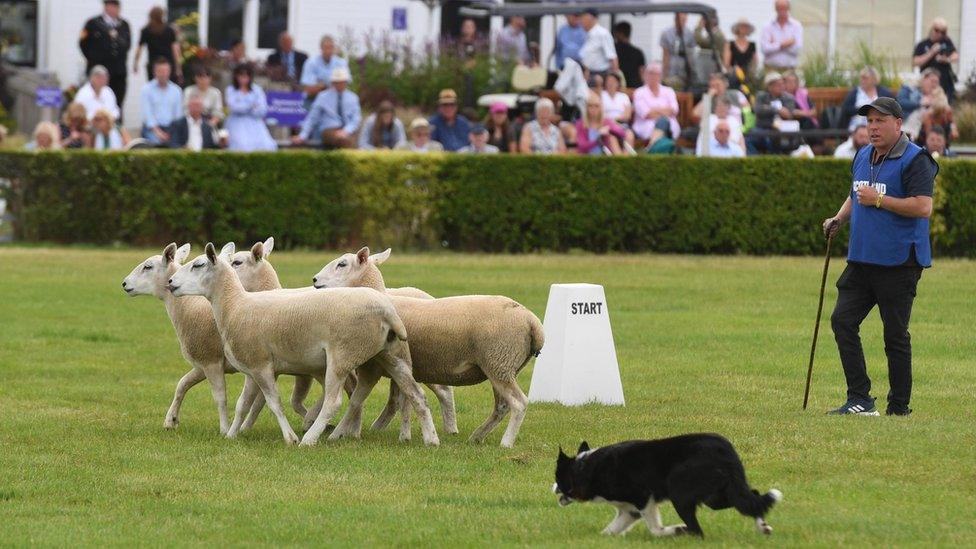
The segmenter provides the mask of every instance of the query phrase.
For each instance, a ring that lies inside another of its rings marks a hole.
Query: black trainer
[[[828,411],[827,415],[853,415],[876,416],[881,416],[876,408],[874,403],[874,399],[869,400],[857,399],[848,399],[843,405],[838,408]]]
[[[911,415],[912,411],[909,407],[895,407],[889,406],[886,411],[886,416],[907,416]]]

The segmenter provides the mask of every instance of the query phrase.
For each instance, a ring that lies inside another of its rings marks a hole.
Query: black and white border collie
[[[646,441],[629,441],[591,450],[584,440],[575,457],[568,457],[560,448],[556,466],[554,492],[563,506],[576,501],[607,502],[617,508],[617,515],[602,533],[612,535],[624,534],[642,517],[653,535],[664,536],[685,533],[704,536],[695,514],[698,505],[703,504],[715,510],[733,507],[744,515],[754,518],[758,531],[769,535],[772,530],[763,517],[782,496],[775,488],[763,495],[750,488],[740,459],[731,443],[723,437],[715,434],[691,434],[669,438]],[[685,525],[663,526],[658,505],[667,500],[671,501]]]

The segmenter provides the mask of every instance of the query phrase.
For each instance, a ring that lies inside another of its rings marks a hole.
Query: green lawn
[[[531,405],[514,450],[498,447],[504,424],[481,446],[470,445],[465,438],[486,416],[492,401],[487,385],[457,390],[460,436],[442,434],[440,448],[423,447],[416,426],[413,443],[398,444],[395,428],[309,449],[285,446],[272,416],[265,411],[256,427],[237,441],[221,440],[209,392],[203,383],[189,393],[176,432],[161,427],[177,379],[187,370],[162,304],[151,297],[127,298],[120,289],[121,280],[142,258],[159,251],[0,247],[0,545],[340,544],[457,546],[534,545],[687,544],[693,539],[654,540],[641,524],[619,541],[598,534],[613,516],[610,506],[594,504],[559,508],[550,490],[558,445],[574,449],[584,437],[592,445],[702,431],[723,433],[737,446],[755,489],[781,488],[786,498],[768,517],[775,531],[770,540],[759,537],[751,521],[732,511],[698,513],[710,545],[768,544],[836,546],[976,546],[976,412],[973,377],[976,262],[941,260],[922,277],[914,312],[915,394],[912,418],[835,418],[822,413],[843,400],[843,379],[827,320],[822,331],[809,411],[800,408],[822,260],[813,258],[549,255],[545,256],[395,255],[383,266],[389,286],[416,285],[438,296],[485,293],[510,295],[543,317],[549,283],[592,282],[605,285],[627,402],[627,407]],[[305,285],[333,253],[273,253],[285,287]],[[887,390],[880,322],[875,312],[862,329],[880,406]],[[367,402],[369,422],[385,400],[386,381]],[[243,383],[240,376],[229,377],[233,399]],[[837,295],[830,286],[825,306],[827,318]],[[833,283],[844,264],[836,260],[829,280]],[[528,393],[531,366],[519,378]],[[669,505],[664,521],[678,521]],[[430,397],[439,429],[439,411]]]

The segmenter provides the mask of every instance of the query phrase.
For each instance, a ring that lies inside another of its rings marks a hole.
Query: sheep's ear
[[[264,244],[261,242],[257,242],[252,246],[251,251],[252,256],[255,262],[259,262],[265,257]]]
[[[356,255],[359,263],[362,264],[368,260],[370,255],[370,251],[368,247],[365,246],[359,250]]]
[[[208,259],[212,264],[216,264],[217,254],[214,246],[212,243],[208,242],[205,249],[205,252]]]
[[[273,252],[275,242],[273,237],[269,237],[269,238],[265,240],[263,244],[264,250],[264,257],[265,259]]]
[[[373,263],[379,265],[386,261],[389,257],[391,253],[391,249],[387,247],[387,249],[380,253],[374,254],[370,257]]]
[[[580,453],[585,452],[590,450],[590,447],[586,441],[583,441],[580,446],[577,453]]]
[[[235,253],[236,249],[234,242],[229,242],[225,244],[221,250],[219,255],[229,260],[231,256]]]
[[[175,262],[179,264],[183,264],[186,260],[191,250],[191,244],[185,243],[176,250],[175,258]]]
[[[177,251],[177,245],[174,243],[169,243],[164,249],[162,254],[163,258],[164,264],[168,264],[173,262]]]

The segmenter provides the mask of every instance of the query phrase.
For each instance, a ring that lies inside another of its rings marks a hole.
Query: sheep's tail
[[[751,489],[742,476],[736,475],[730,483],[727,489],[727,497],[734,508],[744,515],[757,518],[764,516],[774,504],[782,499],[782,493],[778,490],[772,489],[765,494],[760,494],[756,491]]]
[[[538,356],[544,344],[545,339],[543,325],[534,313],[526,309],[527,313],[531,340],[530,349],[530,355],[534,356]]]
[[[395,309],[391,304],[390,306],[384,308],[384,319],[388,324],[391,331],[389,338],[390,342],[395,338],[405,341],[407,340],[407,333],[405,327]]]

